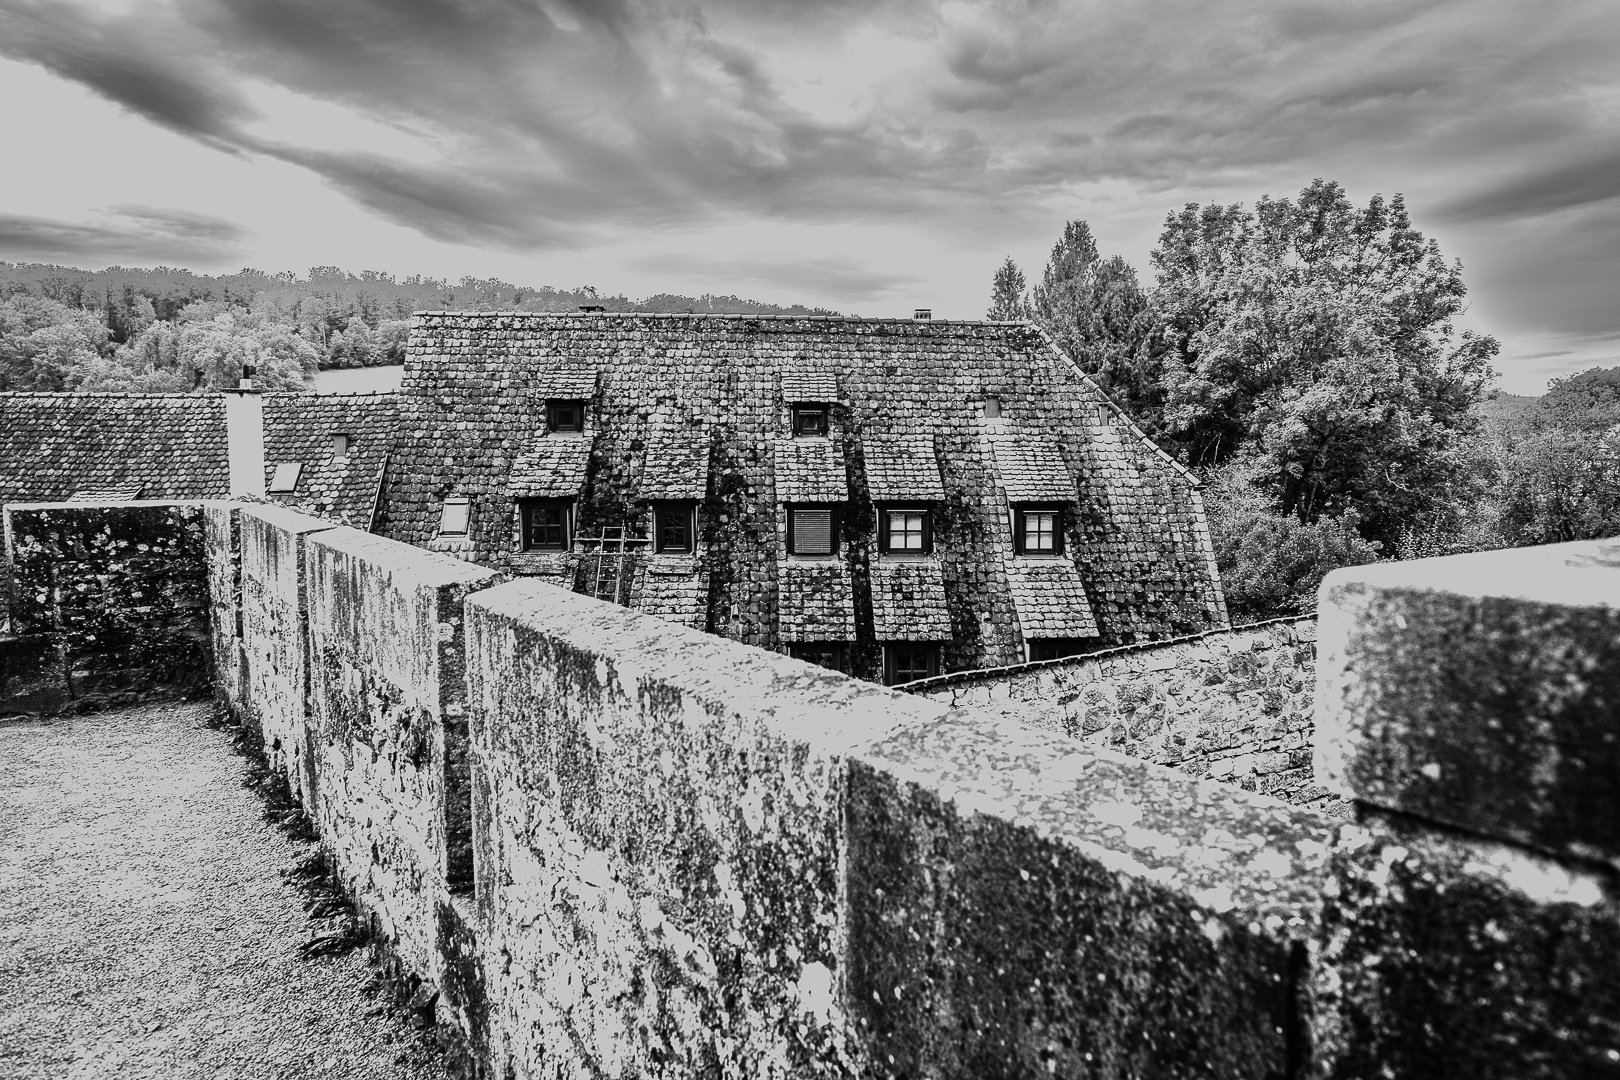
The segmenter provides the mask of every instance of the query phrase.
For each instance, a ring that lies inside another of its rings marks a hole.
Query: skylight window
[[[332,437],[332,456],[334,461],[342,462],[347,460],[351,451],[352,440],[350,435],[343,433],[333,433]]]
[[[268,493],[293,493],[300,478],[303,466],[301,462],[284,462],[277,465],[272,479],[268,488]]]
[[[470,503],[466,496],[452,496],[444,500],[439,531],[440,536],[465,536],[468,530]]]

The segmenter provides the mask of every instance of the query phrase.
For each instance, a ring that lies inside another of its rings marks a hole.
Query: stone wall
[[[339,876],[445,1020],[464,1031],[482,1076],[1196,1077],[1597,1077],[1620,1073],[1620,847],[1614,827],[1617,713],[1605,660],[1620,607],[1620,543],[1337,571],[1323,586],[1316,765],[1323,784],[1354,800],[1350,822],[1080,742],[1011,699],[965,707],[903,694],[527,580],[481,589],[476,570],[384,540],[241,509],[246,718],[304,732],[313,817]],[[472,898],[458,892],[458,838],[471,834]],[[457,794],[459,713],[465,712],[468,817]],[[284,671],[310,672],[307,697]],[[252,637],[288,634],[273,650]]]
[[[1277,620],[1164,642],[1118,648],[1078,657],[948,675],[907,685],[908,692],[955,705],[1015,704],[1035,724],[1099,748],[1104,747],[1178,769],[1196,777],[1223,781],[1293,803],[1336,814],[1346,813],[1346,803],[1316,782],[1311,762],[1315,679],[1315,618]]]
[[[465,696],[462,600],[469,591],[494,583],[493,573],[346,527],[306,536],[305,559],[311,677],[307,721],[315,797],[310,814],[344,886],[409,964],[437,980],[439,910],[450,905],[450,890],[470,890],[472,882],[471,817]]]
[[[5,536],[14,578],[12,619],[20,640],[8,644],[0,674],[0,711],[46,712],[169,695],[192,697],[207,694],[210,685],[208,597],[202,508],[197,504],[150,502],[101,507],[78,504],[11,504],[5,508]]]

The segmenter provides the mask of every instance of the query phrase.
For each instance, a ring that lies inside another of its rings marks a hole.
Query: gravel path
[[[207,728],[211,706],[170,704],[49,721],[0,721],[0,1078],[250,1078],[363,1077],[367,1080],[441,1080],[446,1075],[437,1050],[386,1005],[362,951],[304,960],[296,950],[313,933],[300,890],[281,876],[310,851],[265,822],[262,798],[243,786],[249,763],[230,749],[229,732]]]

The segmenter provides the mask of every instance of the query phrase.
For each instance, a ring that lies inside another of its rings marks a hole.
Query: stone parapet
[[[1620,541],[1600,541],[1359,567],[1335,572],[1322,583],[1316,767],[1320,781],[1366,804],[1557,853],[1620,862]]]

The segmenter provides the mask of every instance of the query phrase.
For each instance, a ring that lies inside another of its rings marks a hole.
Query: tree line
[[[1317,179],[1295,198],[1261,197],[1253,207],[1191,204],[1167,217],[1150,260],[1154,280],[1146,284],[1122,257],[1103,257],[1085,221],[1068,222],[1033,286],[1010,257],[993,275],[989,318],[1035,320],[1158,444],[1199,475],[1222,578],[1234,618],[1258,618],[1311,609],[1322,575],[1337,566],[1620,534],[1620,370],[1595,370],[1555,382],[1550,392],[1515,409],[1491,409],[1495,339],[1455,328],[1466,294],[1460,266],[1413,227],[1401,196],[1355,206],[1338,184]]]
[[[401,279],[373,270],[356,275],[334,267],[313,267],[307,277],[245,269],[234,275],[210,276],[175,268],[83,270],[59,266],[0,262],[0,390],[180,392],[233,388],[244,365],[255,367],[261,385],[276,390],[304,390],[315,370],[403,363],[411,313],[420,310],[572,311],[587,303],[615,311],[775,314],[834,314],[826,309],[768,304],[732,296],[659,294],[639,300],[599,293],[592,285],[570,289],[521,287],[496,279],[463,278],[458,283],[417,275]]]

